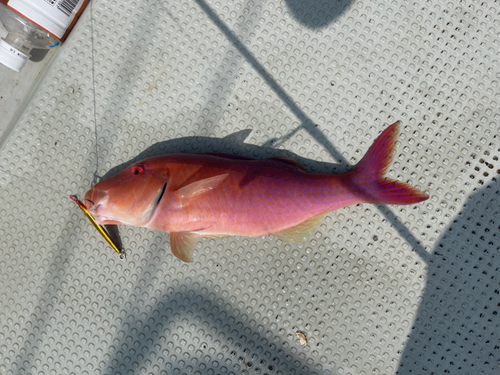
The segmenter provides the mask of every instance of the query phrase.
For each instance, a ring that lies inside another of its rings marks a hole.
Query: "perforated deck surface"
[[[492,1],[224,1],[96,1],[90,6],[44,77],[41,85],[10,135],[2,141],[0,151],[0,374],[448,374],[499,374],[500,353],[500,274],[499,91],[500,5]],[[336,173],[359,161],[379,133],[396,119],[402,121],[397,151],[388,176],[408,182],[431,195],[427,202],[413,206],[356,205],[329,214],[308,243],[293,246],[277,239],[223,238],[200,240],[191,264],[182,263],[170,253],[169,235],[135,227],[121,227],[121,238],[129,256],[122,262],[69,199],[70,194],[84,195],[96,179],[120,169],[124,163],[167,152],[221,152],[263,158],[279,155],[296,157],[310,171]],[[308,344],[300,346],[298,332],[304,333]]]

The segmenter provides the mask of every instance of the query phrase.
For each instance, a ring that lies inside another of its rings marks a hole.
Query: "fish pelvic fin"
[[[352,175],[352,187],[365,202],[373,203],[403,205],[414,204],[427,200],[430,196],[405,183],[398,181],[387,179],[385,177],[394,155],[396,142],[399,131],[399,121],[390,126],[379,136],[361,161]]]
[[[170,234],[170,240],[171,250],[174,256],[183,261],[189,263],[193,261],[192,257],[196,246],[198,241],[198,237],[195,233],[189,232],[174,232]]]
[[[273,234],[277,237],[283,241],[294,244],[306,242],[307,240],[316,229],[323,220],[328,213],[324,213],[308,219],[301,223],[297,225],[280,232]]]

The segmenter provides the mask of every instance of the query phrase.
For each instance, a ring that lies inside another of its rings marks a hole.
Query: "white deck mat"
[[[0,374],[24,374],[491,374],[499,372],[500,346],[500,276],[499,91],[500,5],[491,1],[208,1],[94,1],[42,80],[42,84],[0,150]],[[183,264],[170,253],[168,234],[130,227],[120,229],[128,257],[124,262],[107,245],[68,196],[76,193],[82,198],[94,180],[119,165],[141,157],[169,152],[221,152],[263,158],[292,152],[310,171],[335,172],[359,161],[379,133],[394,120],[403,121],[397,151],[388,177],[404,180],[430,193],[427,203],[407,207],[360,205],[330,213],[307,244],[292,246],[272,237],[265,239],[235,238],[200,240],[192,264]],[[308,345],[300,347],[297,331],[305,333]]]

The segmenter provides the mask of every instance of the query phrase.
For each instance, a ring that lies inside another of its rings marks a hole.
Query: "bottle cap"
[[[2,39],[0,41],[0,63],[1,63],[14,70],[18,73],[27,60],[30,57],[10,45]]]

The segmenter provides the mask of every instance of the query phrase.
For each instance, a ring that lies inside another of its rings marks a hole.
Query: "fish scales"
[[[317,198],[318,190],[333,197],[332,188],[336,188],[339,195],[341,187],[332,175],[328,182],[323,175],[314,175],[295,170],[280,162],[270,161],[250,161],[231,160],[209,155],[202,155],[189,160],[190,167],[186,169],[186,161],[184,157],[182,168],[184,171],[178,181],[174,181],[173,192],[179,186],[192,183],[217,174],[229,173],[228,177],[215,189],[202,195],[195,197],[185,206],[178,204],[174,194],[169,194],[164,197],[156,214],[148,227],[166,232],[192,231],[202,235],[236,235],[260,237],[275,233],[305,221],[311,214],[316,215],[330,209],[332,203]],[[344,189],[346,197],[348,192]],[[169,160],[167,155],[164,160]]]

